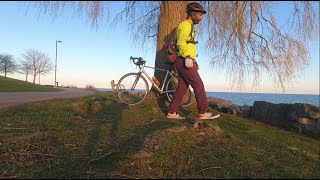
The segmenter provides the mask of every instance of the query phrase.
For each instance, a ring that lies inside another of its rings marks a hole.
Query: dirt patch
[[[36,133],[32,133],[20,136],[11,137],[5,138],[0,141],[0,145],[3,145],[7,143],[13,143],[19,141],[23,141],[28,140],[34,137],[39,136],[41,136],[45,133],[43,132],[34,132]]]
[[[159,149],[161,144],[165,138],[166,137],[174,133],[177,133],[183,131],[187,128],[186,126],[182,126],[180,127],[176,127],[170,128],[160,131],[158,131],[151,135],[146,137],[146,138],[143,144],[143,149],[137,152],[134,156],[134,158],[142,158],[151,157],[154,153],[155,151]]]
[[[219,128],[221,127],[217,126],[216,126],[209,124],[205,122],[200,121],[196,121],[194,124],[192,129],[198,133],[200,135],[218,135],[222,133],[224,132]]]
[[[147,136],[145,140],[143,145],[143,149],[137,152],[134,156],[134,158],[145,158],[153,156],[153,155],[160,147],[162,143],[165,138],[166,137],[172,134],[181,132],[189,128],[185,127],[187,126],[183,126],[179,127],[175,127],[156,132],[153,134],[149,136]],[[192,125],[194,126],[189,129],[203,136],[208,135],[213,135],[215,136],[220,134],[224,132],[217,126],[211,125],[205,122],[197,121]]]
[[[139,151],[133,156],[135,160],[132,163],[125,166],[115,171],[108,173],[107,177],[109,178],[116,179],[121,178],[119,179],[126,178],[135,178],[128,175],[128,171],[132,170],[133,167],[146,168],[146,170],[152,170],[152,167],[150,165],[153,161],[149,158],[152,157],[160,147],[162,143],[166,137],[172,134],[181,132],[186,130],[194,132],[198,134],[200,138],[206,136],[216,136],[221,134],[224,132],[217,126],[211,125],[207,123],[200,121],[196,121],[193,126],[189,128],[185,126],[169,128],[164,130],[158,131],[146,137],[144,142],[143,144],[143,148]]]

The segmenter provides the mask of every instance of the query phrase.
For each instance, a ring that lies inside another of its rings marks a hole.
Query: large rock
[[[311,132],[320,133],[320,106],[313,105],[304,103],[286,104],[282,103],[278,104],[274,104],[269,102],[263,101],[255,101],[253,106],[244,105],[240,106],[233,104],[232,105],[232,101],[216,98],[208,97],[208,103],[210,107],[220,112],[237,115],[242,115],[243,117],[247,117],[262,121],[269,124],[280,127],[291,129],[299,129],[300,132]]]
[[[320,133],[320,106],[316,106],[309,104],[302,103],[288,104],[275,104],[263,101],[255,101],[251,109],[251,113],[250,114],[251,118],[262,121],[277,126],[288,128],[299,128],[300,131],[310,131]]]
[[[320,106],[316,106],[308,104],[297,103],[292,105],[291,104],[289,111],[293,114],[307,118],[312,119],[320,119]]]
[[[220,112],[231,114],[235,114],[233,115],[239,114],[240,110],[239,106],[231,103],[233,102],[231,101],[218,98],[207,97],[208,103],[208,105],[212,108]]]
[[[253,119],[260,120],[269,124],[285,127],[288,123],[288,119],[286,118],[287,114],[288,106],[285,104],[275,104],[264,101],[255,101],[251,110],[251,116]]]
[[[247,105],[242,105],[244,106],[240,106],[240,113],[243,117],[247,117],[247,118],[251,116],[251,106]]]
[[[219,98],[215,98],[209,97],[207,98],[209,106],[211,104],[218,104],[222,106],[228,106],[232,104],[232,101],[227,100]]]
[[[224,113],[235,115],[241,115],[244,117],[248,117],[250,116],[251,106],[246,105],[240,106],[232,103],[232,101],[216,98],[208,97],[207,100],[208,100],[208,104],[211,108]]]

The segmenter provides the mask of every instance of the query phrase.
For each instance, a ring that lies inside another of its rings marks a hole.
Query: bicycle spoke
[[[148,85],[144,77],[137,73],[129,73],[121,78],[118,84],[118,96],[120,99],[120,100],[129,105],[132,105],[140,103],[146,97],[148,90]]]

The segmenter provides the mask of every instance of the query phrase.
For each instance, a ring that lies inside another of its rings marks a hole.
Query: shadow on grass
[[[36,174],[36,178],[110,178],[109,174],[117,170],[117,168],[130,160],[135,153],[142,149],[146,137],[154,132],[168,128],[173,127],[176,123],[168,121],[157,120],[144,124],[140,122],[138,127],[130,126],[131,129],[127,131],[122,127],[124,123],[130,123],[125,115],[123,111],[128,110],[128,106],[119,102],[117,98],[111,97],[86,98],[83,101],[85,105],[85,114],[82,119],[92,124],[88,130],[89,134],[87,136],[86,143],[74,153],[65,153],[69,155],[62,159],[56,160],[60,163],[56,163]],[[66,151],[67,147],[61,148]],[[59,146],[64,146],[60,142]]]
[[[0,179],[15,178],[65,178],[107,178],[120,177],[115,173],[124,173],[130,175],[130,171],[126,173],[129,168],[135,168],[142,173],[149,167],[135,164],[135,156],[139,151],[144,149],[145,143],[149,135],[158,135],[158,131],[182,124],[186,125],[192,118],[181,121],[168,120],[161,112],[167,110],[164,101],[152,99],[140,105],[128,107],[118,101],[117,97],[111,94],[105,97],[95,96],[72,100],[60,100],[40,103],[29,108],[14,108],[0,111],[0,122],[1,127],[0,134],[11,138],[4,141],[4,137],[0,138]],[[218,123],[226,133],[221,138],[203,137],[200,142],[196,139],[186,142],[194,135],[182,134],[174,137],[163,150],[158,151],[156,157],[160,162],[152,161],[150,165],[153,169],[149,177],[193,178],[197,179],[214,177],[229,178],[237,177],[242,178],[284,178],[301,178],[308,177],[314,178],[318,177],[319,156],[316,147],[318,141],[313,140],[287,133],[280,133],[267,130],[240,120],[230,115],[223,115]],[[193,118],[197,116],[196,108],[193,104],[191,108],[180,108],[189,112]],[[198,157],[190,162],[193,166],[189,166],[190,157]],[[226,167],[222,168],[207,169],[208,167]],[[158,102],[160,108],[156,108]]]

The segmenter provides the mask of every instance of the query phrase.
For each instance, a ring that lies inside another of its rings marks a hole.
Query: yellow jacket
[[[190,37],[190,33],[192,29],[193,23],[191,20],[186,19],[180,23],[177,29],[177,40],[178,56],[181,56],[185,58],[188,56],[189,56],[193,59],[195,59],[196,51],[196,45],[193,43],[187,43],[187,41],[195,40],[194,39],[194,32],[192,32],[192,37]]]

